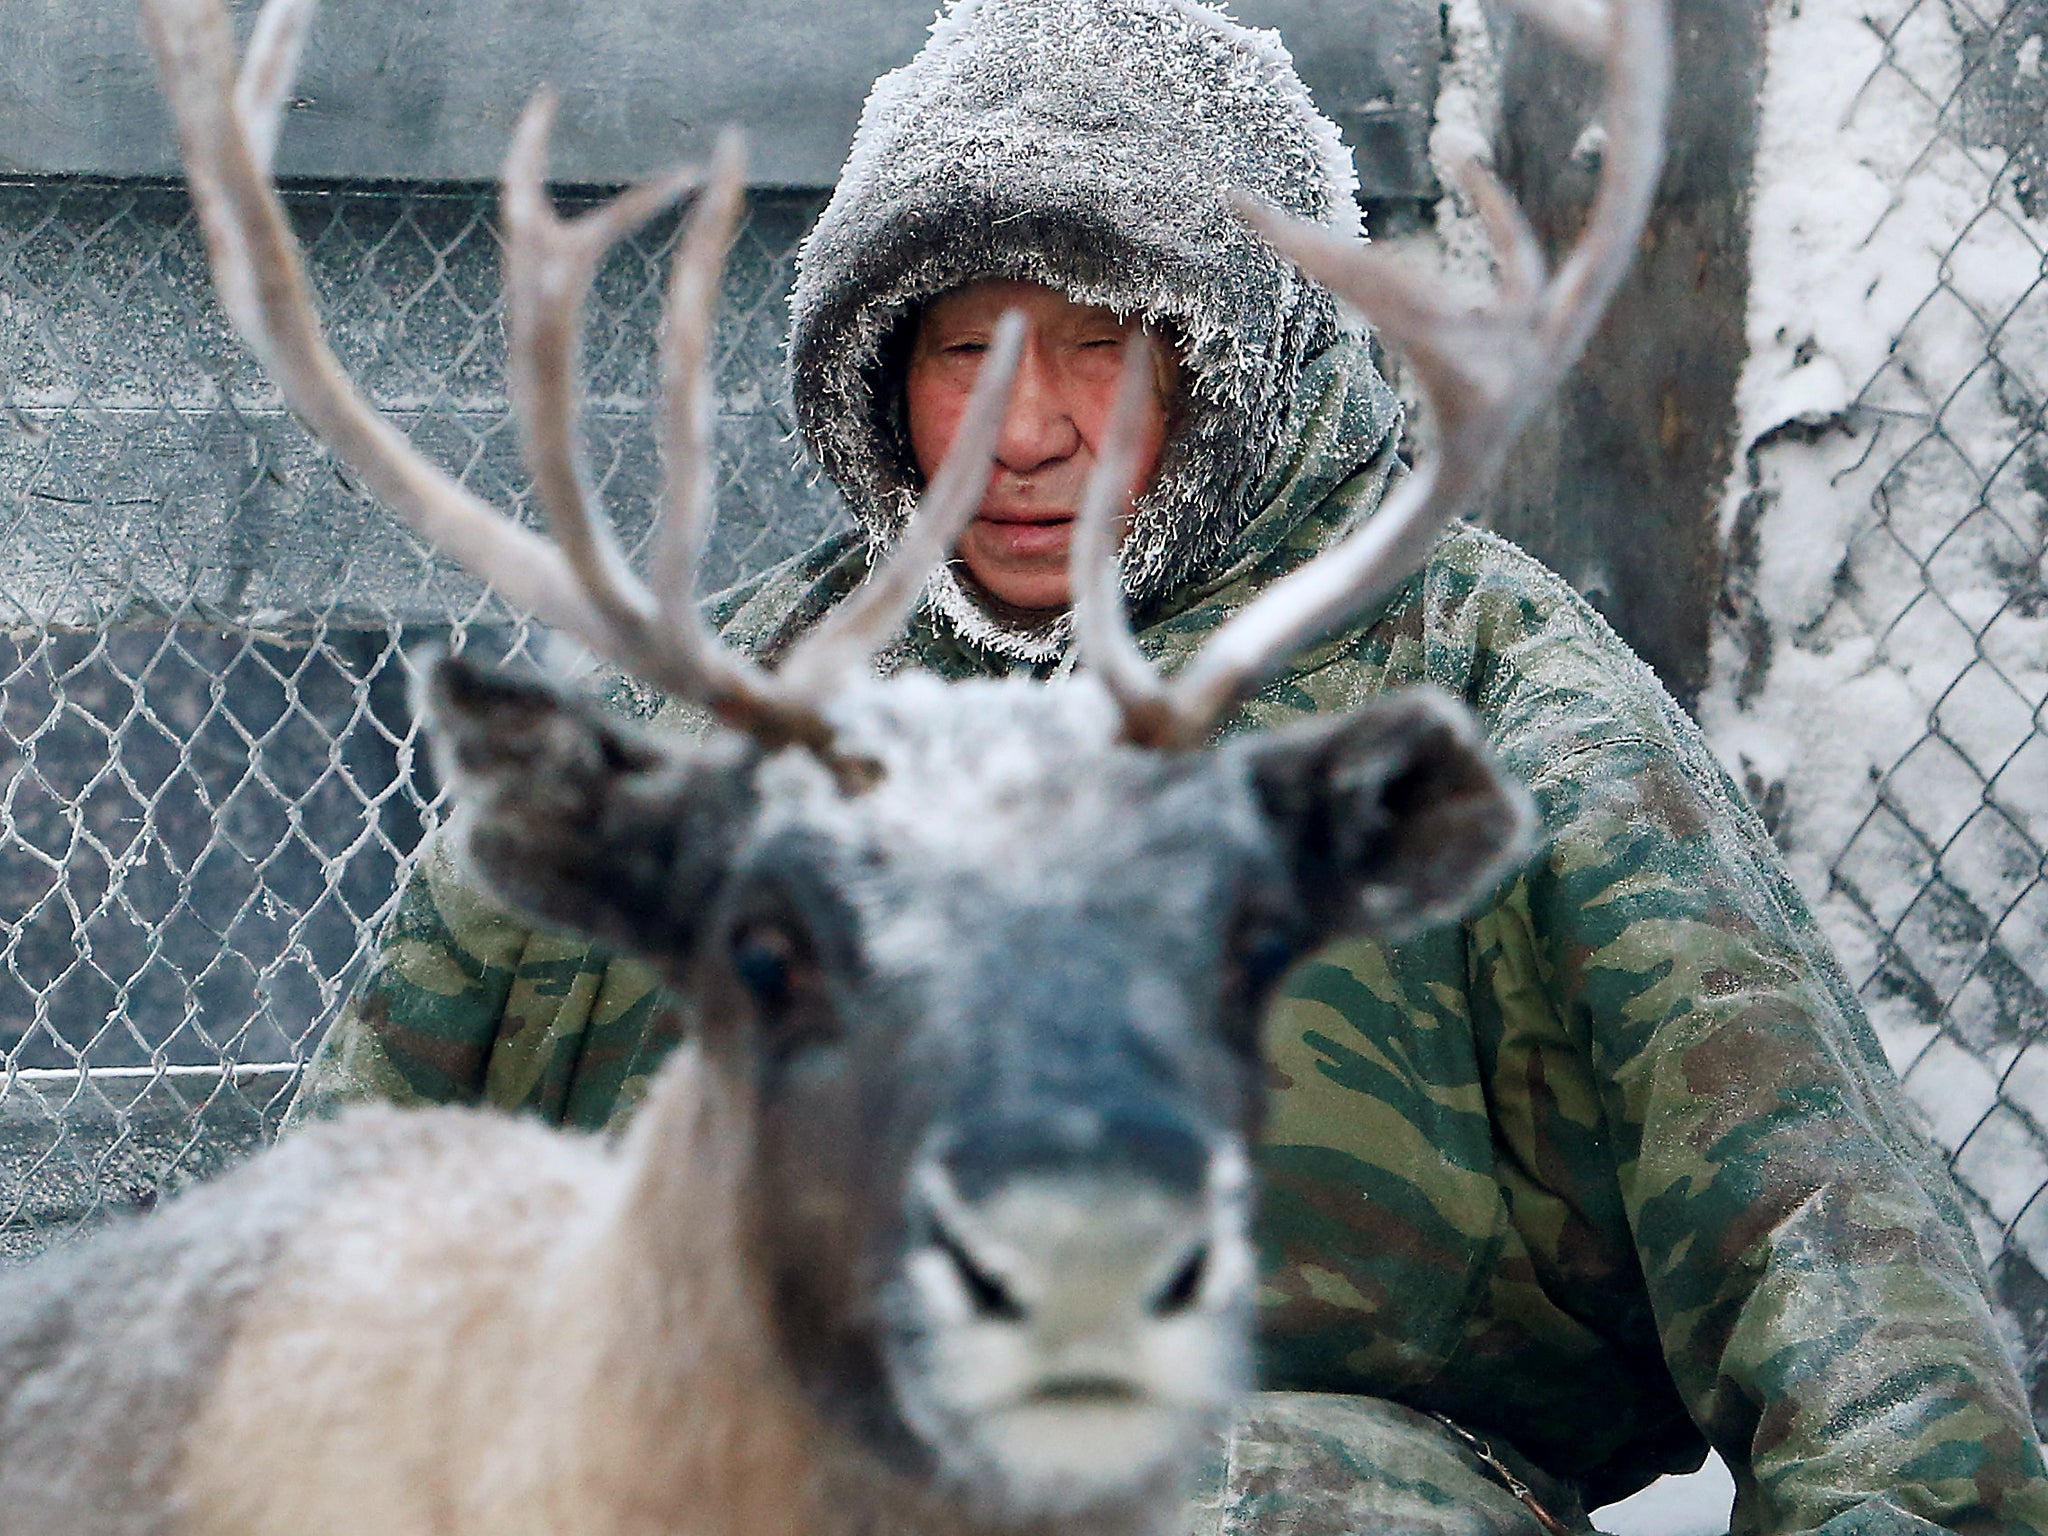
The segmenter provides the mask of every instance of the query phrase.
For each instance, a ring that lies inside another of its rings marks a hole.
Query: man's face
[[[958,553],[979,585],[995,600],[1021,610],[1059,610],[1070,603],[1068,550],[1082,489],[1104,441],[1128,343],[1142,326],[1103,307],[1078,304],[1057,290],[1025,281],[982,281],[950,291],[932,302],[922,314],[905,381],[906,403],[913,455],[928,482],[950,447],[995,327],[1006,310],[1021,310],[1029,323],[1028,337],[981,509],[959,542]],[[1155,380],[1139,435],[1138,486],[1149,483],[1165,441],[1173,364],[1168,348],[1154,346]]]

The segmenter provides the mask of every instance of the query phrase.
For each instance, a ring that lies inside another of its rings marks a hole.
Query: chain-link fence
[[[227,332],[207,289],[198,235],[181,189],[24,182],[0,188],[0,504],[8,518],[0,575],[0,728],[19,763],[0,798],[0,1255],[33,1247],[107,1205],[135,1201],[240,1154],[276,1124],[298,1063],[340,1004],[395,892],[398,869],[433,813],[406,703],[403,648],[438,637],[517,650],[528,638],[512,614],[416,544],[288,421],[270,384]],[[288,198],[338,350],[372,399],[480,494],[516,508],[524,497],[503,394],[498,260],[487,193],[305,189]],[[718,586],[813,541],[835,514],[798,476],[779,377],[790,256],[820,201],[810,195],[759,195],[728,271],[719,342],[721,519],[703,579]],[[658,469],[648,419],[660,284],[673,225],[663,224],[618,252],[601,275],[589,323],[587,437],[601,485],[629,541],[644,528]]]
[[[2034,1386],[2036,1417],[2048,1420],[2048,734],[2048,592],[2042,568],[2048,509],[2048,86],[2041,71],[2048,7],[2038,0],[1979,10],[1967,0],[1915,1],[1776,22],[1758,186],[1746,481],[1731,521],[1727,620],[1704,717],[1723,755],[1739,765],[1820,913],[1900,1073],[1958,1174]]]
[[[447,635],[517,651],[529,638],[511,614],[418,546],[305,440],[216,314],[181,190],[66,181],[0,184],[0,619],[0,727],[20,761],[0,800],[0,1257],[241,1154],[276,1123],[298,1062],[344,996],[433,805],[404,702],[403,647]],[[1702,712],[1722,752],[1745,773],[1965,1187],[2038,1388],[2048,1373],[2048,920],[2048,594],[2041,565],[2048,528],[2048,133],[2043,130],[2048,0],[1981,14],[1959,0],[1896,0],[1881,14],[1815,2],[1776,22],[1759,183],[1745,486],[1730,520],[1727,618]],[[503,396],[496,246],[485,193],[339,189],[290,195],[339,352],[374,400],[486,498],[518,506],[524,492]],[[705,581],[718,584],[812,540],[835,514],[797,475],[778,373],[790,255],[819,198],[759,195],[727,280],[721,340],[721,522]],[[642,526],[657,468],[647,424],[664,225],[622,250],[605,269],[591,319],[589,440],[603,487],[629,538]]]

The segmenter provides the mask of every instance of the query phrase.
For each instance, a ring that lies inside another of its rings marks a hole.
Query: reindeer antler
[[[953,451],[887,561],[773,672],[722,645],[698,617],[693,588],[711,518],[709,338],[720,273],[744,203],[743,161],[736,135],[722,138],[708,178],[694,169],[671,169],[570,221],[554,214],[542,186],[553,97],[538,92],[518,124],[503,172],[510,387],[528,468],[556,538],[552,542],[519,525],[426,459],[357,392],[325,340],[298,245],[269,176],[279,123],[316,0],[267,0],[238,75],[229,20],[221,0],[142,0],[147,29],[173,112],[218,294],[231,320],[307,427],[425,540],[490,584],[508,601],[658,688],[695,701],[770,746],[799,744],[832,759],[825,700],[901,626],[932,567],[948,553],[978,506],[1023,341],[1022,320],[1006,316],[973,393]],[[601,260],[612,246],[693,190],[696,194],[666,298],[662,347],[664,493],[652,539],[653,588],[633,573],[598,505],[578,437],[581,310]]]
[[[1582,52],[1605,53],[1605,146],[1598,188],[1581,239],[1553,278],[1520,207],[1488,169],[1468,160],[1459,172],[1495,248],[1503,280],[1495,303],[1471,312],[1451,309],[1432,282],[1391,256],[1243,198],[1238,210],[1274,247],[1364,315],[1413,369],[1434,419],[1438,447],[1355,533],[1272,586],[1225,623],[1177,675],[1163,680],[1137,649],[1113,569],[1117,517],[1132,493],[1130,459],[1107,447],[1091,480],[1073,549],[1077,644],[1123,708],[1126,740],[1169,749],[1196,747],[1289,656],[1384,595],[1426,560],[1442,528],[1492,482],[1516,436],[1577,359],[1633,256],[1661,171],[1664,112],[1670,71],[1665,0],[1516,0],[1524,13]],[[1149,365],[1135,352],[1126,364],[1125,395]]]

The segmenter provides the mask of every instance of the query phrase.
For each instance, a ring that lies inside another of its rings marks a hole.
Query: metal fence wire
[[[1727,554],[1724,647],[1704,716],[1723,757],[1738,765],[1849,971],[1894,1064],[1957,1175],[2030,1382],[2037,1421],[2048,1423],[2048,725],[2048,583],[2048,79],[2042,75],[2048,1],[1897,0],[1801,30],[1785,22],[1772,68],[1790,72],[1766,108],[1765,155],[1802,143],[1800,161],[1759,170],[1792,179],[1777,206],[1759,194],[1759,273],[1829,187],[1874,186],[1825,240],[1809,241],[1796,258],[1815,267],[1802,297],[1779,305],[1777,341],[1751,370],[1785,380],[1789,413],[1757,420]],[[1839,368],[1841,389],[1799,381],[1801,371]],[[1772,139],[1771,111],[1796,119]],[[1802,390],[1822,405],[1796,412]]]
[[[189,207],[177,188],[26,181],[0,187],[0,729],[20,760],[0,799],[0,1258],[30,1251],[108,1207],[136,1203],[240,1156],[274,1128],[299,1063],[352,985],[434,803],[406,707],[401,648],[442,636],[516,653],[531,639],[513,614],[412,541],[307,441],[215,312]],[[1857,658],[1856,769],[1743,754],[1733,728],[1714,733],[1772,822],[1966,1191],[2042,1412],[2048,1399],[2048,733],[2048,595],[2042,572],[2048,485],[2048,279],[2043,278],[2048,152],[2040,108],[2048,0],[2023,0],[1995,16],[1913,0],[1875,28],[1885,46],[1855,110],[1882,115],[1908,99],[1931,129],[1898,174],[1938,180],[1971,208],[1847,410],[1787,423],[1749,445],[1750,492],[1730,532],[1727,667],[1705,708],[1710,727],[1816,710],[1801,667]],[[374,401],[484,497],[518,507],[524,491],[503,394],[497,251],[487,193],[304,187],[288,198],[339,353]],[[727,279],[720,339],[720,519],[705,584],[719,585],[814,540],[837,515],[830,495],[800,480],[778,373],[791,255],[821,198],[758,194]],[[588,438],[607,499],[633,538],[657,474],[649,417],[665,223],[623,248],[604,269],[591,315]],[[1796,613],[1779,596],[1773,544],[1793,462],[1821,466],[1798,482],[1839,531],[1821,601]],[[1929,74],[1894,43],[1916,26],[1949,29],[1948,65]],[[1877,222],[1915,216],[1903,196]]]
[[[1894,1035],[1919,1039],[1902,1069],[1977,1209],[2001,1299],[2019,1323],[2038,1417],[2048,1408],[2048,1030],[2048,642],[2048,591],[2042,566],[2048,514],[2048,105],[2037,80],[2048,4],[2028,0],[1964,23],[1963,70],[1938,115],[1982,176],[1983,200],[1942,255],[1939,281],[1906,324],[1915,351],[1938,351],[1981,337],[1981,359],[1938,381],[1913,376],[1898,356],[1867,383],[1858,403],[1883,423],[1869,437],[1887,464],[1872,493],[1873,527],[1852,545],[1852,561],[1893,565],[1913,593],[1901,604],[1867,600],[1888,584],[1873,572],[1844,596],[1885,654],[1924,680],[1933,704],[1922,731],[1875,780],[1873,802],[1831,871],[1831,886],[1878,938],[1878,957],[1865,994]],[[1930,88],[1893,54],[1883,68],[1916,91]],[[1880,872],[1908,869],[1915,891]]]

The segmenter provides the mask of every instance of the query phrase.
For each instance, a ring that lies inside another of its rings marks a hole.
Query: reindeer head
[[[1523,845],[1526,797],[1496,776],[1463,713],[1428,695],[1390,699],[1348,715],[1193,753],[1159,753],[1121,740],[1121,713],[1100,685],[898,679],[849,686],[827,711],[839,749],[873,765],[857,786],[801,747],[770,750],[733,731],[687,742],[644,737],[585,705],[447,661],[429,686],[436,745],[460,806],[459,847],[490,888],[534,917],[651,958],[701,1003],[701,1028],[756,1101],[754,1216],[787,1357],[826,1410],[907,1465],[1028,1512],[1128,1495],[1173,1474],[1245,1384],[1252,1280],[1246,1143],[1259,1115],[1258,1015],[1291,960],[1339,931],[1396,932],[1457,911]]]
[[[948,461],[885,563],[769,671],[722,649],[697,618],[689,580],[706,532],[707,315],[742,196],[729,145],[686,230],[664,333],[666,499],[643,586],[597,513],[577,445],[576,314],[604,249],[698,179],[674,174],[565,224],[541,192],[548,102],[529,108],[505,168],[510,372],[526,455],[557,542],[520,528],[423,460],[353,392],[320,334],[299,255],[268,179],[270,154],[311,0],[268,0],[238,79],[221,0],[144,0],[224,305],[299,413],[412,526],[530,610],[646,680],[702,704],[718,723],[699,739],[655,740],[546,689],[444,662],[428,688],[436,747],[459,804],[458,844],[486,884],[533,917],[651,959],[698,1005],[704,1039],[754,1107],[750,1224],[788,1365],[825,1415],[891,1467],[966,1496],[1006,1525],[1137,1504],[1164,1492],[1245,1382],[1252,1292],[1247,1144],[1259,1112],[1257,1017],[1291,959],[1339,932],[1395,933],[1454,915],[1515,861],[1532,822],[1526,795],[1498,777],[1463,710],[1427,695],[1389,698],[1342,717],[1210,746],[1217,725],[1297,648],[1398,582],[1497,464],[1515,428],[1572,361],[1627,259],[1656,179],[1664,54],[1656,0],[1618,4],[1609,33],[1608,152],[1586,239],[1553,282],[1505,193],[1481,177],[1472,186],[1503,253],[1504,297],[1492,310],[1451,315],[1382,255],[1251,209],[1267,238],[1372,318],[1417,368],[1444,447],[1351,539],[1267,591],[1171,680],[1140,657],[1118,599],[1113,548],[1132,493],[1129,421],[1151,373],[1139,348],[1074,541],[1076,629],[1088,672],[1057,685],[867,675],[979,502],[1022,336],[1014,322],[998,333]],[[1579,38],[1585,17],[1566,0],[1544,3]]]

